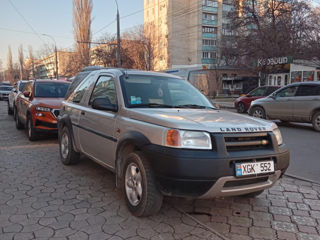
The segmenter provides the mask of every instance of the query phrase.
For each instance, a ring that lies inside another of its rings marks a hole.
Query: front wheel
[[[266,115],[264,109],[261,107],[253,107],[252,111],[251,109],[251,113],[250,115],[254,117],[265,119],[266,119]]]
[[[9,101],[7,101],[7,111],[8,115],[12,115],[13,113],[13,111],[10,107]]]
[[[149,216],[155,214],[160,210],[163,200],[163,196],[157,188],[156,185],[154,176],[151,167],[149,163],[140,152],[133,152],[128,154],[125,160],[123,171],[123,187],[125,198],[128,208],[132,214],[138,217],[143,216]]]
[[[61,160],[64,165],[69,165],[74,164],[78,162],[80,157],[80,154],[74,150],[72,139],[69,129],[66,127],[64,127],[59,135],[59,148],[60,156]]]
[[[244,103],[240,102],[239,101],[237,108],[238,113],[244,113],[246,111]]]
[[[24,126],[20,120],[18,114],[16,107],[14,110],[14,116],[16,128],[19,130],[24,128]]]
[[[30,116],[28,116],[27,121],[27,134],[30,141],[35,141],[37,138],[37,134],[36,130],[33,126],[33,124],[32,117]]]
[[[312,121],[313,127],[316,131],[320,131],[320,111],[316,112],[313,116]]]

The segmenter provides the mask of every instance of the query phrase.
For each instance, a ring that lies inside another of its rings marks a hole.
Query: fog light
[[[35,115],[39,117],[42,117],[44,115],[41,113],[36,113]]]

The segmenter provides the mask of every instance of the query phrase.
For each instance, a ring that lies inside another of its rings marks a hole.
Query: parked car
[[[117,186],[123,189],[128,208],[135,216],[147,216],[155,213],[161,208],[163,195],[199,198],[209,198],[248,194],[252,196],[260,194],[265,189],[272,186],[285,172],[289,164],[289,152],[282,140],[281,134],[276,125],[272,122],[219,110],[213,107],[209,100],[188,82],[177,76],[161,73],[114,69],[101,69],[92,71],[74,87],[72,93],[62,102],[58,124],[59,143],[61,162],[66,165],[76,163],[79,159],[79,155],[83,154],[115,173]]]
[[[0,100],[7,100],[8,98],[8,96],[13,87],[11,86],[4,85],[0,86]]]
[[[8,99],[8,114],[11,115],[13,114],[14,107],[16,98],[19,93],[21,93],[21,91],[24,86],[28,80],[19,80],[13,87],[13,88],[9,94]]]
[[[280,88],[281,87],[275,86],[263,86],[261,87],[255,88],[255,89],[251,91],[247,94],[243,96],[241,96],[235,100],[234,105],[238,112],[241,113],[247,112],[248,108],[249,109],[251,102],[257,99],[259,99],[267,96],[274,92],[276,90]]]
[[[60,105],[64,98],[70,83],[65,81],[57,80],[33,80],[28,82],[27,82],[23,88],[21,93],[17,96],[14,111],[14,116],[16,123],[16,128],[21,129],[25,127],[27,128],[27,134],[30,141],[36,140],[39,132],[52,132],[57,131],[57,119],[59,115],[60,110]]]
[[[294,83],[284,87],[278,90],[269,96],[265,98],[256,100],[252,102],[249,112],[251,116],[267,119],[278,119],[283,121],[304,122],[308,123],[312,123],[315,130],[320,132],[320,81],[316,82],[306,82]]]

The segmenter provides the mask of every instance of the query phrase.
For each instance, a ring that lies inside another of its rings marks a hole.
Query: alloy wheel
[[[137,206],[140,202],[142,198],[142,190],[143,192],[142,185],[142,178],[140,170],[136,163],[130,163],[127,167],[125,175],[125,189],[127,197],[129,201],[132,206]]]
[[[61,138],[60,144],[61,148],[61,154],[64,159],[66,159],[68,157],[69,151],[69,138],[67,134],[65,133],[64,133]]]

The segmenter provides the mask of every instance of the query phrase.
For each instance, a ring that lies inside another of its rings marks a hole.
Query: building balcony
[[[202,10],[203,8],[203,11],[213,13],[218,13],[218,8],[217,7],[203,6]]]
[[[205,51],[216,51],[216,46],[202,46],[202,50]]]
[[[202,38],[211,38],[216,39],[217,38],[217,34],[213,33],[202,33]]]
[[[217,26],[217,21],[215,20],[211,20],[203,19],[202,22],[203,25],[216,26]]]
[[[202,59],[202,64],[215,64],[216,63],[216,59]]]

